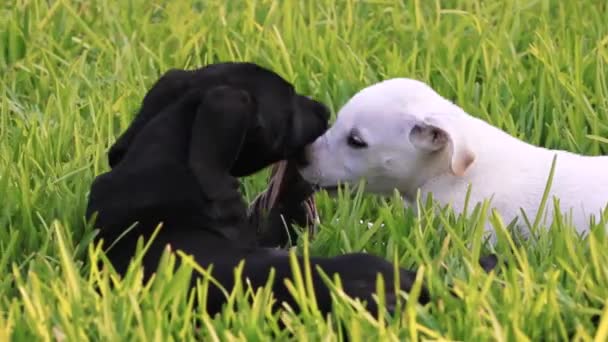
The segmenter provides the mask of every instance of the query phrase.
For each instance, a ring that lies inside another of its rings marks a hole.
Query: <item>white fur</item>
[[[450,204],[458,212],[463,209],[468,185],[472,185],[470,207],[488,198],[507,224],[518,216],[522,208],[530,220],[534,220],[545,190],[553,159],[557,155],[555,173],[547,207],[547,217],[552,217],[553,195],[559,199],[562,213],[568,214],[579,233],[589,231],[591,215],[598,215],[608,202],[608,156],[583,156],[560,150],[551,150],[526,143],[487,123],[468,114],[462,109],[438,94],[428,85],[412,79],[396,78],[377,83],[362,90],[349,100],[339,112],[335,124],[309,147],[307,152],[310,164],[299,171],[306,180],[324,187],[334,186],[343,183],[356,184],[364,178],[366,192],[390,194],[397,188],[410,204],[419,189],[423,197],[431,193],[440,204]],[[354,148],[346,142],[353,129],[358,131],[357,135],[367,144],[367,148]],[[518,220],[520,228],[524,228],[521,216]]]

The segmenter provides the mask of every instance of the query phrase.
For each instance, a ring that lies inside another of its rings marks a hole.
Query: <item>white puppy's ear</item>
[[[409,140],[416,148],[429,153],[435,152],[443,149],[447,147],[450,159],[450,169],[453,174],[457,176],[463,176],[475,159],[475,155],[461,135],[447,123],[433,117],[417,122],[409,133]]]

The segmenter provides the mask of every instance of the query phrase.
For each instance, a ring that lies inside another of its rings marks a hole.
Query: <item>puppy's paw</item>
[[[243,90],[229,86],[218,86],[207,91],[203,100],[204,105],[210,110],[217,113],[236,112],[240,113],[248,111],[252,108],[253,102],[249,93]]]
[[[399,291],[410,293],[414,285],[416,278],[416,272],[410,270],[399,268],[399,280],[400,288],[396,289],[394,286],[395,275],[392,263],[378,257],[362,253],[354,253],[356,254],[345,255],[334,258],[333,263],[337,266],[338,272],[342,281],[344,291],[351,297],[358,298],[366,301],[369,309],[373,314],[377,313],[378,308],[374,298],[376,293],[377,275],[382,275],[384,282],[384,290],[386,303],[386,308],[389,313],[394,313],[400,296]],[[430,296],[425,286],[423,286],[417,300],[421,304],[427,304],[430,300]]]

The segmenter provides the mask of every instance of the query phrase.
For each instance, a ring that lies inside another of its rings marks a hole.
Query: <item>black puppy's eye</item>
[[[348,145],[353,148],[358,149],[362,149],[367,147],[368,146],[366,142],[355,132],[351,132],[348,137],[347,140]]]

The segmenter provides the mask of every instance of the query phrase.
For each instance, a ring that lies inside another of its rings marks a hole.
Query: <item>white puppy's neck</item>
[[[579,211],[573,222],[579,231],[588,230],[588,214],[597,213],[600,207],[585,207],[583,204],[585,197],[605,197],[594,190],[604,189],[608,183],[608,176],[604,175],[598,178],[600,168],[607,166],[605,157],[582,156],[565,151],[542,148],[518,139],[491,125],[466,113],[462,112],[458,128],[467,133],[467,141],[476,158],[464,175],[460,177],[454,175],[447,170],[436,176],[428,179],[419,189],[424,199],[431,193],[434,199],[443,204],[450,204],[456,212],[463,211],[467,189],[471,185],[471,193],[469,208],[484,200],[490,200],[490,207],[500,209],[500,213],[506,225],[519,215],[522,208],[532,221],[542,199],[550,172],[553,159],[557,154],[555,173],[550,196],[557,196],[563,209]],[[547,204],[546,218],[551,219],[553,202]],[[592,183],[580,177],[599,180],[599,188],[595,189]],[[519,218],[520,226],[524,222]],[[589,168],[583,172],[584,167]]]
[[[504,177],[515,180],[525,178],[531,167],[540,164],[546,164],[542,162],[546,157],[547,150],[528,144],[481,120],[462,111],[458,114],[458,130],[466,133],[466,143],[468,147],[475,156],[475,160],[461,177],[454,175],[446,165],[448,151],[444,151],[443,166],[440,173],[429,178],[419,187],[423,194],[433,191],[435,198],[442,200],[438,196],[464,193],[469,184],[475,184],[475,193],[494,193],[498,184],[505,184],[512,183]]]
[[[505,175],[512,177],[516,177],[523,172],[529,171],[530,167],[540,163],[544,164],[547,158],[551,158],[549,150],[535,146],[511,136],[502,130],[486,123],[486,122],[465,113],[462,116],[463,131],[467,132],[467,139],[469,147],[476,156],[476,160],[462,178],[465,180],[476,180],[481,176],[478,171],[484,171],[483,176],[495,176],[501,178]]]

